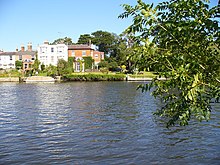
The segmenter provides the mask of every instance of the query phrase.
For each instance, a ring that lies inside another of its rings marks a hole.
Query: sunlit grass
[[[2,78],[7,77],[20,77],[21,75],[21,73],[17,70],[6,71],[2,70],[0,73],[0,77]]]
[[[129,75],[130,77],[135,78],[153,78],[157,76],[154,72],[141,72],[141,74],[139,73],[140,74],[135,74]]]

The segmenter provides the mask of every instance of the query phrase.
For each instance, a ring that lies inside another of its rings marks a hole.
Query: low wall
[[[8,77],[6,78],[0,78],[0,82],[19,82],[19,77]]]
[[[51,77],[45,76],[31,76],[33,77],[28,77],[25,79],[23,80],[27,83],[35,83],[39,82],[50,83],[54,83],[55,81],[55,79]]]
[[[126,78],[127,81],[152,81],[153,78],[143,77],[132,77],[127,75]],[[158,80],[166,80],[166,78],[158,78]]]

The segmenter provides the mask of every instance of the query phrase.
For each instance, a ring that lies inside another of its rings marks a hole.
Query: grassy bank
[[[16,70],[7,71],[1,70],[0,73],[0,78],[4,78],[15,77],[20,77],[21,75],[21,73]]]
[[[153,78],[157,76],[155,73],[151,72],[142,72],[138,74],[135,74],[129,75],[130,77],[135,78]]]
[[[79,74],[73,73],[75,74],[66,75],[62,77],[62,80],[65,81],[123,81],[125,79],[125,75],[123,74],[106,74],[98,73],[100,74],[96,73],[88,73],[84,74],[80,73]]]

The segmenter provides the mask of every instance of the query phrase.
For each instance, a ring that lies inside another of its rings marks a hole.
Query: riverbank
[[[20,78],[18,77],[4,77],[2,78],[1,76],[0,81],[1,82],[20,82]]]
[[[90,74],[74,74],[63,76],[61,79],[61,81],[122,81],[126,80],[126,75],[124,74],[94,74],[88,73]]]
[[[157,75],[153,74],[149,74],[149,73],[141,75],[120,74],[112,73],[73,73],[73,74],[61,76],[58,76],[54,78],[47,76],[40,76],[22,77],[2,77],[0,78],[0,82],[24,82],[28,83],[41,82],[62,82],[81,81],[152,81],[152,79]],[[166,80],[165,78],[161,78],[158,80]]]

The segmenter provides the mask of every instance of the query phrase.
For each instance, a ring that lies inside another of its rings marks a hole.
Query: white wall
[[[43,64],[47,66],[52,65],[57,66],[57,63],[59,59],[63,59],[67,61],[68,61],[68,47],[64,44],[51,45],[45,44],[41,44],[43,45],[38,46],[38,60],[40,60],[41,64]]]
[[[7,55],[1,54],[0,57],[0,68],[4,69],[8,69],[13,68],[14,70],[15,66],[15,55]]]

